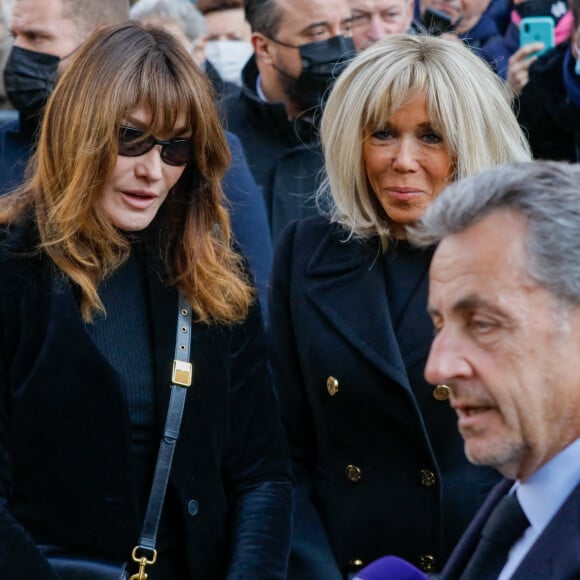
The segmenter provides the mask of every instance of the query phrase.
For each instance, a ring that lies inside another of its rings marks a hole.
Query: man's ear
[[[273,42],[267,37],[261,33],[255,32],[251,35],[251,42],[253,46],[257,61],[258,60],[265,64],[271,64],[273,61],[272,52],[272,48]]]

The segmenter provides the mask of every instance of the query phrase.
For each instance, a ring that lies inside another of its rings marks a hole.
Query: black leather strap
[[[192,367],[190,365],[190,353],[192,317],[190,305],[186,297],[180,291],[179,296],[179,308],[177,324],[175,356],[174,370],[172,378],[170,398],[166,421],[157,459],[150,495],[139,542],[138,549],[149,550],[155,550],[158,529],[175,449],[179,433],[187,392],[187,369],[189,364],[189,384],[191,384]],[[176,379],[181,383],[176,385]]]

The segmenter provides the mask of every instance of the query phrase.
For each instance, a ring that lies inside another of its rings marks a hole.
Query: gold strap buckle
[[[173,383],[183,386],[187,387],[191,386],[193,373],[192,368],[192,363],[178,360],[174,360],[173,366],[172,379]]]
[[[152,565],[156,562],[157,556],[157,552],[155,549],[151,549],[150,551],[152,555],[150,559],[145,556],[139,557],[137,553],[139,549],[143,549],[139,546],[133,547],[132,556],[132,560],[139,564],[139,571],[131,576],[129,580],[147,580],[148,575],[145,571],[145,567],[148,565]]]

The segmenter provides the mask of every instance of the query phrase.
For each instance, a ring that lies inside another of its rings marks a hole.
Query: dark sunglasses
[[[118,153],[123,156],[134,157],[143,155],[148,152],[156,145],[161,145],[161,159],[169,165],[176,166],[183,166],[193,161],[193,149],[191,139],[178,138],[169,140],[159,140],[152,136],[144,138],[145,132],[136,128],[125,126],[121,126],[119,130]]]

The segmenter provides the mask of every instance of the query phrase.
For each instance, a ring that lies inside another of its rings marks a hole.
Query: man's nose
[[[379,14],[373,14],[369,23],[367,31],[367,38],[375,42],[383,38],[387,33],[385,25]]]
[[[461,340],[443,328],[435,337],[430,350],[424,373],[426,381],[432,384],[444,384],[458,378],[468,378],[471,374],[471,367],[464,353]]]

